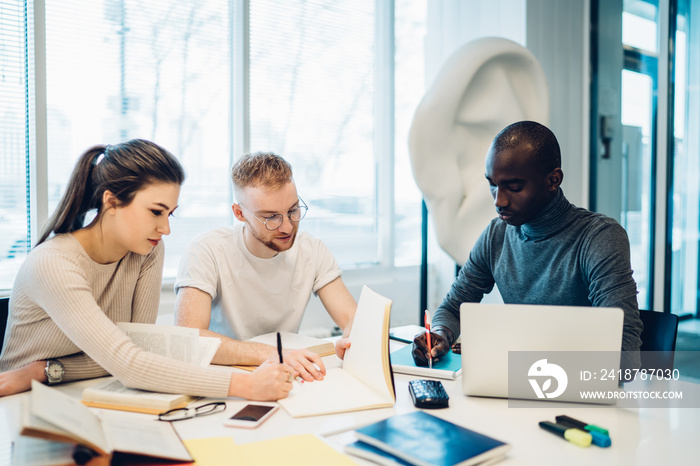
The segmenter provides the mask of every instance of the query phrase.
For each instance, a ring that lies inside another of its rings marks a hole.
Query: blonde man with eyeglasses
[[[277,349],[272,346],[244,341],[258,335],[278,331],[298,332],[304,312],[312,293],[317,294],[333,321],[347,334],[356,309],[356,302],[343,283],[340,270],[332,254],[322,241],[298,230],[308,208],[297,192],[289,163],[275,153],[258,153],[246,155],[237,161],[232,170],[232,178],[236,202],[232,206],[236,224],[211,231],[198,236],[189,244],[182,257],[176,282],[176,325],[201,329],[200,335],[222,338],[222,343],[213,361],[217,364],[236,364],[255,365],[277,357]],[[284,360],[306,381],[321,380],[326,371],[321,358],[309,350],[283,350]],[[336,352],[341,359],[350,342],[342,337],[336,344]]]

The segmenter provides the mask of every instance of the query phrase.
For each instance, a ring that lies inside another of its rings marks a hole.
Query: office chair
[[[640,310],[639,313],[644,326],[641,336],[642,343],[641,348],[641,368],[649,370],[673,370],[674,362],[674,354],[676,343],[678,324],[678,316],[671,313],[658,312],[645,310]]]
[[[0,353],[2,349],[5,333],[9,310],[9,297],[0,298]]]

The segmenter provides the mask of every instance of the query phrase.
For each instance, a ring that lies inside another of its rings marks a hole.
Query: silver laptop
[[[581,395],[582,390],[587,393],[614,392],[618,389],[621,346],[624,314],[622,309],[562,306],[464,303],[460,307],[463,391],[464,395],[534,400],[586,402],[612,405],[616,400],[602,398],[598,395]]]

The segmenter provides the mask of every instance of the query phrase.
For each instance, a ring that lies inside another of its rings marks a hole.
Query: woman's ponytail
[[[92,206],[94,195],[94,188],[92,180],[93,169],[98,158],[103,156],[105,149],[105,145],[97,145],[84,152],[79,158],[73,171],[65,192],[57,208],[45,227],[37,245],[43,242],[53,233],[67,233],[82,228],[86,213],[97,206]]]

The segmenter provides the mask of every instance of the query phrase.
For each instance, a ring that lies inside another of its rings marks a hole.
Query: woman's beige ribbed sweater
[[[128,387],[164,392],[183,393],[202,396],[227,397],[231,374],[215,369],[201,368],[141,350],[116,326],[115,322],[131,322],[154,323],[157,315],[160,293],[164,251],[162,242],[147,256],[130,253],[114,264],[99,264],[91,259],[72,234],[60,234],[39,245],[28,256],[17,275],[10,299],[10,309],[4,345],[0,359],[0,372],[23,366],[33,361],[58,358],[65,367],[64,382],[112,374]]]

